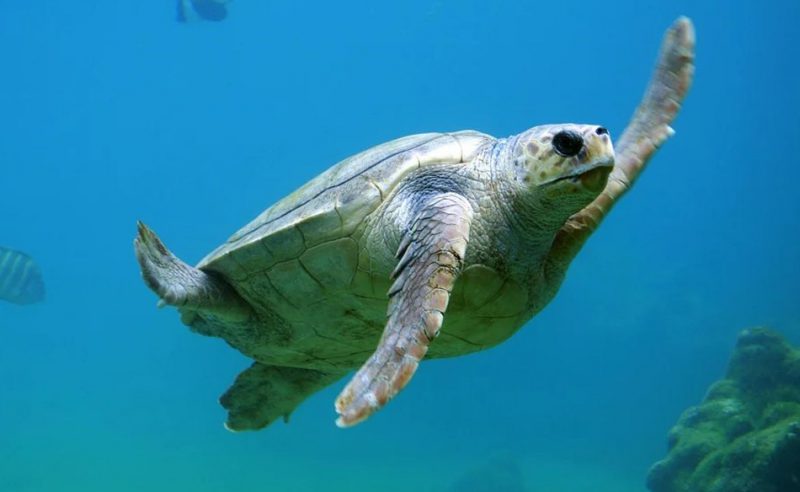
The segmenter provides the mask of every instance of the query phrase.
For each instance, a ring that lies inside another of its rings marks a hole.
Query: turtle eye
[[[552,140],[555,151],[562,156],[567,157],[572,157],[578,154],[583,149],[583,139],[577,132],[566,130],[557,133]]]

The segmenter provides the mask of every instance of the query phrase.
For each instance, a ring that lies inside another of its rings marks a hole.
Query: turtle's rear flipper
[[[340,379],[346,373],[342,372],[329,372],[307,369],[264,365],[257,362],[240,374],[233,385],[220,399],[220,403],[229,413],[228,419],[225,425],[228,430],[234,431],[257,430],[265,427],[280,418],[288,421],[289,415],[310,395]]]
[[[179,308],[208,312],[216,316],[233,320],[247,319],[251,313],[249,305],[223,280],[186,264],[170,252],[153,231],[138,221],[138,234],[134,242],[136,256],[140,266],[143,278],[148,287],[160,297],[160,305],[171,305]]]

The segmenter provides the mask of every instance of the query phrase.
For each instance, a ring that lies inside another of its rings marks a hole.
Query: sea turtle
[[[616,161],[609,132],[601,126],[569,124],[538,126],[503,140],[475,131],[415,135],[388,142],[344,160],[271,207],[192,268],[173,255],[149,228],[140,223],[135,249],[145,282],[161,299],[160,303],[178,307],[184,322],[198,333],[220,337],[255,361],[220,399],[229,414],[226,426],[232,430],[259,429],[288,414],[307,397],[360,367],[335,402],[340,427],[354,425],[382,407],[408,383],[423,357],[451,357],[486,349],[505,340],[553,299],[574,256],[620,196],[630,187],[656,149],[672,134],[670,125],[688,88],[693,72],[694,33],[690,20],[681,17],[667,32],[656,71],[637,113],[617,145]]]

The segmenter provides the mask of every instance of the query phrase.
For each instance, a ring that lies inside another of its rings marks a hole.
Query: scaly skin
[[[546,303],[541,300],[542,285],[539,281],[543,258],[559,226],[572,214],[593,200],[602,189],[613,165],[613,151],[608,133],[604,128],[593,125],[560,124],[535,127],[514,137],[488,143],[475,160],[466,165],[425,168],[407,178],[367,225],[366,236],[378,238],[366,245],[370,258],[383,258],[377,276],[387,278],[386,267],[392,267],[388,320],[377,349],[361,368],[337,399],[338,425],[344,427],[355,425],[382,407],[406,386],[436,338],[446,321],[449,334],[461,332],[460,338],[468,339],[483,331],[474,321],[480,313],[462,301],[448,309],[454,284],[464,268],[481,268],[502,283],[513,283],[516,287],[509,295],[496,297],[493,301],[519,314],[496,326],[494,336],[499,341],[510,336]],[[565,156],[554,142],[567,133],[579,142],[574,153]],[[387,261],[387,251],[397,251],[396,258]]]
[[[694,33],[692,23],[686,18],[680,18],[666,34],[656,71],[641,103],[628,127],[619,141],[616,165],[603,190],[590,204],[570,217],[556,234],[550,253],[545,261],[544,296],[540,309],[555,295],[572,260],[606,215],[639,176],[654,153],[674,132],[669,125],[676,115],[689,88],[694,70]],[[399,351],[392,339],[386,340],[393,329],[394,309],[383,338],[375,354],[356,375],[337,400],[336,407],[340,416],[337,422],[340,426],[352,425],[359,422],[381,407],[405,385],[413,374],[431,339],[427,336],[426,321],[419,325],[425,335],[409,338],[422,349],[410,350],[405,347]],[[381,354],[389,354],[382,357],[397,357],[408,362],[398,362],[391,366],[391,373],[381,378],[380,373],[388,364],[375,369],[376,357],[381,360]],[[437,331],[441,324],[441,316],[447,305],[446,297],[442,309],[437,310],[438,316]],[[449,294],[452,284],[451,278],[445,291]],[[406,320],[406,325],[414,323],[413,318]],[[550,172],[555,169],[552,165],[546,168]],[[538,144],[532,144],[538,153]]]

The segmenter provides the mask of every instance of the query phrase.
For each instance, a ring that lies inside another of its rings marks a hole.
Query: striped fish
[[[27,254],[0,246],[0,299],[16,304],[32,304],[43,300],[45,295],[44,285],[39,267]]]

